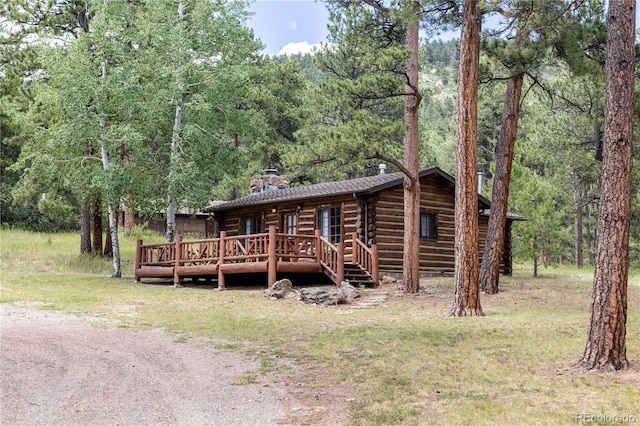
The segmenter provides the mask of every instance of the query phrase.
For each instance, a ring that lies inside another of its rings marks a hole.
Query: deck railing
[[[276,254],[279,259],[283,259],[290,261],[306,259],[315,261],[316,257],[317,237],[315,236],[284,234],[276,234]]]
[[[219,239],[210,239],[206,240],[186,241],[180,241],[180,247],[181,251],[180,262],[183,265],[191,265],[214,264],[218,262],[220,249]]]
[[[225,237],[224,242],[225,253],[224,258],[225,262],[252,262],[267,261],[269,241],[269,233],[263,233],[261,234],[256,234]]]
[[[342,242],[338,243],[335,246],[323,237],[319,236],[319,252],[320,262],[326,272],[339,287],[344,279],[344,247]]]
[[[359,240],[357,233],[353,233],[352,242],[353,240],[353,263],[359,266],[371,279],[374,283],[378,283],[379,279],[378,260],[377,245],[374,243],[370,249],[364,242]]]
[[[137,281],[140,277],[174,277],[174,283],[179,283],[183,276],[205,276],[218,275],[218,287],[224,287],[224,273],[268,272],[268,284],[272,285],[276,279],[276,272],[307,272],[324,270],[339,287],[344,278],[344,246],[342,242],[335,245],[322,237],[318,230],[314,236],[284,234],[276,233],[276,228],[272,225],[267,233],[233,236],[227,236],[223,230],[218,238],[201,240],[183,241],[179,235],[174,243],[149,244],[145,246],[140,239],[137,244],[135,267],[135,276]],[[354,235],[353,242],[353,261],[367,271],[368,275],[377,283],[377,254],[375,247],[369,248]]]
[[[175,260],[175,243],[166,243],[147,245],[142,245],[140,240],[137,250],[138,252],[136,257],[140,266],[171,266]]]

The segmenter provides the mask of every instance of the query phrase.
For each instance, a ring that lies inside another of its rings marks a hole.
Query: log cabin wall
[[[453,185],[449,182],[436,176],[428,176],[421,179],[421,203],[420,212],[434,214],[436,218],[437,239],[420,239],[420,272],[424,275],[441,275],[454,274],[454,199],[455,195]],[[404,245],[403,234],[404,226],[403,203],[403,190],[401,186],[380,193],[375,206],[375,240],[378,245],[380,272],[396,275],[401,275],[403,267],[403,251]],[[482,255],[488,224],[488,218],[480,215],[479,220],[480,243],[479,254]]]
[[[340,206],[342,219],[341,234],[345,249],[345,261],[350,262],[352,257],[353,233],[368,245],[377,244],[381,273],[400,275],[402,271],[404,241],[403,236],[404,223],[402,182],[394,186],[386,186],[374,193],[362,191],[358,194],[328,195],[316,198],[300,198],[229,209],[215,212],[215,218],[221,230],[226,230],[229,235],[244,234],[244,218],[251,216],[259,217],[263,233],[273,224],[279,233],[287,232],[285,218],[287,214],[296,213],[296,234],[313,235],[316,229],[319,208]],[[424,275],[446,275],[454,273],[454,206],[455,192],[452,180],[438,173],[424,175],[421,179],[421,205],[420,212],[435,215],[436,239],[420,239],[420,272]],[[511,273],[511,219],[507,224],[507,232],[505,236],[505,252],[501,264],[501,273]],[[480,257],[484,249],[484,244],[488,227],[488,215],[481,213],[479,217],[480,244],[478,248]]]
[[[316,200],[308,200],[293,202],[252,206],[217,214],[216,219],[221,230],[226,230],[229,236],[244,234],[244,230],[242,225],[244,218],[252,216],[260,216],[264,233],[271,225],[275,226],[278,233],[286,233],[286,224],[284,220],[285,215],[295,213],[297,217],[297,233],[303,235],[314,235],[317,221],[317,212],[319,208],[340,206],[341,210],[342,226],[342,240],[345,244],[345,258],[350,262],[352,254],[352,233],[356,231],[356,221],[358,214],[358,207],[357,200],[352,196],[338,196]]]

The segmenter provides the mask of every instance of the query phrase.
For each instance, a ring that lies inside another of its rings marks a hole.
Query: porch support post
[[[379,286],[379,265],[378,250],[377,243],[376,245],[375,243],[371,245],[372,259],[372,279],[373,281],[375,286]]]
[[[174,271],[174,287],[176,288],[180,287],[180,281],[181,279],[178,271],[181,264],[182,254],[182,235],[177,235],[175,242],[175,248]]]
[[[322,257],[321,256],[321,243],[320,239],[323,232],[319,229],[315,229],[314,233],[315,237],[315,260],[318,265],[320,265]]]
[[[139,273],[138,272],[140,268],[142,255],[142,246],[143,242],[142,240],[138,239],[136,243],[136,253],[134,267],[134,273],[135,281],[138,282],[140,281]]]
[[[337,272],[336,284],[339,288],[344,280],[344,244],[345,243],[341,242],[337,244],[337,264],[336,266]]]
[[[225,287],[225,277],[222,269],[223,269],[224,260],[226,252],[226,243],[225,239],[227,235],[227,231],[220,231],[219,244],[218,267],[218,289],[222,291]]]
[[[359,238],[357,232],[353,232],[352,235],[352,264],[362,264],[362,259],[360,259],[360,249],[358,246],[358,242]]]
[[[271,287],[276,281],[277,273],[276,275],[277,269],[276,242],[276,227],[270,224],[269,229],[268,254],[268,286]]]

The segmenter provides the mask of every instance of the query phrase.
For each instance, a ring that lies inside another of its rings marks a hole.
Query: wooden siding
[[[351,262],[353,253],[353,237],[354,233],[369,246],[376,243],[379,260],[380,273],[398,275],[402,274],[404,241],[403,237],[404,221],[402,184],[376,193],[355,197],[351,194],[317,199],[290,201],[239,208],[214,214],[220,230],[226,230],[229,236],[244,234],[244,230],[241,223],[246,216],[261,216],[263,231],[271,225],[275,226],[278,232],[286,232],[286,225],[283,221],[285,214],[297,213],[297,233],[303,235],[314,235],[317,219],[317,209],[327,207],[340,206],[342,215],[342,240],[344,244],[345,261]],[[420,272],[424,275],[446,275],[454,273],[454,188],[451,182],[437,175],[429,175],[421,179],[421,213],[430,213],[436,215],[437,239],[420,239]],[[479,214],[479,255],[482,255],[488,224],[488,216]],[[502,273],[511,273],[511,248],[510,241],[506,242],[502,265]],[[505,238],[510,238],[509,232]]]
[[[431,176],[422,179],[421,183],[420,212],[435,214],[436,218],[437,236],[436,240],[420,239],[420,273],[427,275],[452,274],[454,270],[454,188],[449,182],[444,182],[436,177]],[[403,203],[403,191],[402,186],[381,192],[375,205],[375,240],[378,246],[380,272],[397,275],[402,273],[403,265],[403,249],[404,245],[403,232],[404,226]],[[484,216],[479,216],[480,245],[478,254],[482,255],[488,224],[488,218]]]
[[[330,200],[312,200],[301,202],[281,203],[277,205],[264,205],[248,207],[219,214],[215,217],[221,230],[226,230],[229,236],[244,234],[241,224],[243,218],[251,216],[260,216],[262,220],[263,230],[272,225],[276,227],[277,232],[286,232],[286,227],[283,218],[285,214],[297,213],[297,233],[303,235],[314,235],[317,219],[317,210],[320,208],[337,206],[341,207],[342,225],[342,240],[345,244],[345,257],[350,261],[352,254],[352,233],[356,231],[356,221],[358,213],[357,200],[351,196],[340,196]]]

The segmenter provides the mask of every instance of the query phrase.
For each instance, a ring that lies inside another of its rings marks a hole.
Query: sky
[[[311,52],[314,46],[327,41],[328,32],[327,27],[329,14],[322,2],[311,0],[256,0],[250,5],[249,10],[254,13],[247,24],[254,29],[255,36],[266,46],[262,53],[269,55],[304,53]],[[444,39],[459,37],[459,33],[450,33],[439,36]],[[636,29],[640,24],[640,7],[636,12]]]
[[[328,33],[327,26],[329,15],[325,7],[322,3],[311,0],[256,0],[248,9],[255,14],[248,23],[254,30],[255,36],[261,40],[266,47],[262,53],[270,55],[287,53],[287,54],[311,52],[313,46],[326,41]]]

